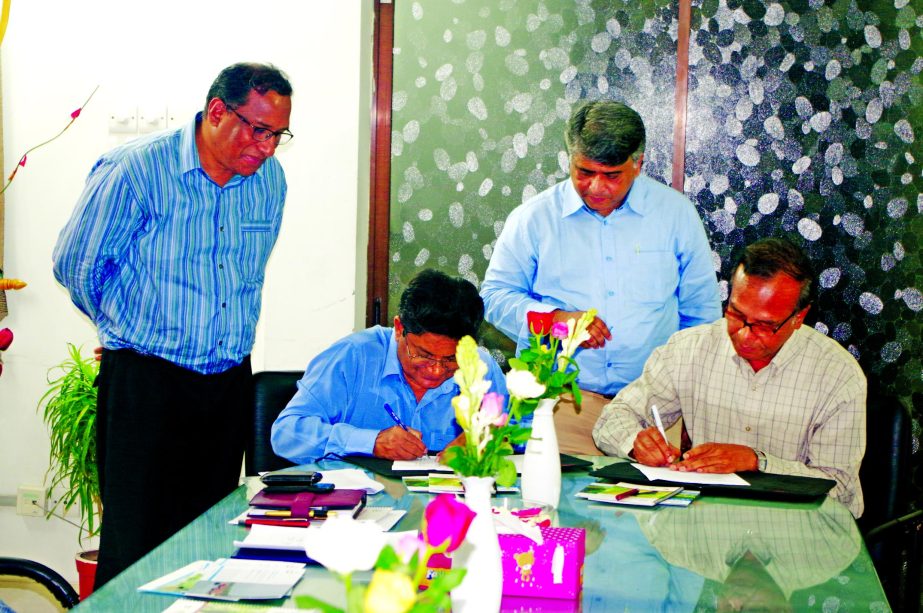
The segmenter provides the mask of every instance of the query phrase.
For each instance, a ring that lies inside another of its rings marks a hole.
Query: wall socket
[[[19,486],[17,492],[17,514],[25,516],[43,517],[45,513],[45,488],[38,486]]]

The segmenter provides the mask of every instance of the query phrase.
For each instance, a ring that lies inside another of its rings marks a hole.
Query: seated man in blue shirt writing
[[[393,328],[377,326],[348,336],[338,341],[314,359],[297,385],[298,391],[273,424],[270,438],[275,453],[297,463],[309,463],[326,456],[369,455],[390,459],[408,460],[423,456],[428,450],[441,451],[461,434],[450,400],[459,393],[452,376],[458,367],[455,357],[457,343],[465,334],[475,337],[483,319],[484,307],[476,288],[467,280],[455,279],[434,270],[424,270],[411,281],[403,293]],[[490,391],[506,394],[503,372],[486,351],[481,349],[481,357],[488,366],[487,380],[491,382]]]

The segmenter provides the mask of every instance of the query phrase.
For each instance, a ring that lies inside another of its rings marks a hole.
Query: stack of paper
[[[578,497],[600,502],[641,506],[655,506],[680,493],[684,488],[673,486],[661,486],[643,485],[621,482],[616,484],[599,482],[590,484],[577,493]]]
[[[139,591],[158,593],[173,596],[190,596],[228,601],[277,599],[286,597],[301,578],[304,570],[304,564],[287,562],[220,559],[215,561],[196,561],[174,572],[139,587]]]

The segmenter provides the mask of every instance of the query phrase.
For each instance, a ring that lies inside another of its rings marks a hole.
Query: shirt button
[[[221,304],[222,308],[226,308],[226,302],[224,302]]]
[[[607,362],[606,366],[608,367],[612,367],[613,365],[613,363],[611,362]]]
[[[219,229],[220,232],[223,232],[224,230],[224,226],[220,226]]]
[[[219,346],[223,346],[223,341],[220,341],[219,339],[218,344]]]
[[[752,429],[748,426],[746,426],[745,429],[746,432],[750,432],[751,430]]]
[[[225,269],[224,268],[223,264],[219,264],[218,268],[221,270]]]
[[[607,292],[608,296],[612,296],[614,295],[614,291],[609,291]]]
[[[606,261],[610,261],[610,263],[613,259],[612,256],[606,256]]]

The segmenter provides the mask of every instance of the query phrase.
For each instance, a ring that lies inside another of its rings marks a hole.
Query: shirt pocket
[[[625,293],[632,302],[649,304],[653,303],[664,304],[675,294],[679,280],[678,264],[675,256],[671,251],[661,250],[638,251],[631,254],[625,277]]]
[[[241,222],[239,226],[241,251],[240,265],[244,279],[251,282],[262,282],[266,262],[275,240],[272,222],[267,220],[251,220]]]

